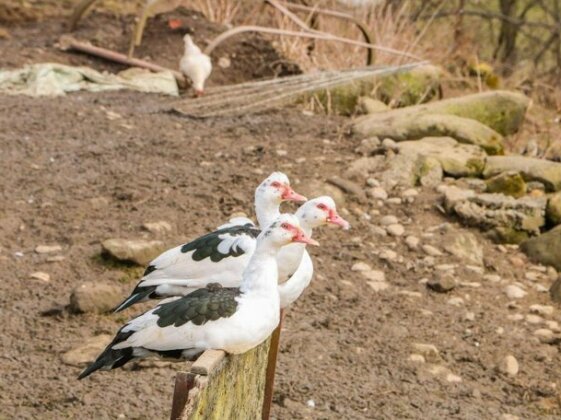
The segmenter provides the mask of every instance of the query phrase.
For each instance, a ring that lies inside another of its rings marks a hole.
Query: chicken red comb
[[[173,30],[180,28],[182,25],[182,23],[181,19],[176,19],[170,18],[168,21],[168,26]]]

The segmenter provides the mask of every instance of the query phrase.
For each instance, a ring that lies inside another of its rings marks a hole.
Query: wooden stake
[[[183,85],[185,84],[185,80],[183,76],[180,72],[172,70],[150,62],[134,58],[130,58],[123,54],[103,48],[94,46],[88,43],[78,41],[69,36],[63,36],[59,39],[58,48],[64,51],[77,51],[129,66],[144,68],[155,72],[166,71],[170,71],[177,80],[178,84]]]
[[[280,319],[279,324],[272,334],[268,354],[268,361],[266,375],[265,391],[262,414],[262,420],[268,420],[270,416],[273,396],[277,357],[280,345],[280,337],[284,314],[284,309],[281,309],[280,314]]]
[[[188,397],[189,392],[194,385],[194,381],[195,375],[191,373],[183,372],[178,372],[176,376],[173,399],[170,420],[177,420],[181,419]]]

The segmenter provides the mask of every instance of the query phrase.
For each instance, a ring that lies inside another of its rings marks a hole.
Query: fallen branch
[[[184,77],[180,72],[163,67],[159,65],[135,58],[130,58],[123,54],[103,48],[94,46],[89,43],[78,41],[70,36],[62,36],[56,46],[63,51],[77,51],[114,62],[133,67],[138,67],[147,69],[156,72],[168,71],[172,73],[180,86],[184,86],[186,82]]]
[[[208,55],[221,43],[225,40],[237,34],[248,32],[266,33],[279,35],[292,36],[340,42],[348,44],[381,51],[390,54],[410,58],[416,60],[423,60],[419,56],[384,46],[357,41],[321,32],[298,32],[258,26],[243,26],[235,27],[222,33],[211,42],[205,49],[204,53]]]

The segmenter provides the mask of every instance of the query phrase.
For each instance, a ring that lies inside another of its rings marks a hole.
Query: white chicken
[[[212,69],[212,64],[209,56],[201,52],[200,48],[194,43],[190,35],[188,34],[184,36],[185,51],[180,61],[180,71],[190,80],[195,91],[196,96],[201,96],[204,92],[204,86],[206,79],[210,76]]]

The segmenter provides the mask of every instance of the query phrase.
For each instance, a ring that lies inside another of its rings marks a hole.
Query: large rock
[[[357,109],[357,114],[372,114],[389,110],[391,108],[383,102],[379,100],[365,96],[358,98]]]
[[[483,147],[491,154],[498,154],[502,153],[501,135],[508,135],[517,132],[523,121],[526,110],[529,104],[529,99],[522,94],[505,91],[496,91],[476,94],[434,102],[365,116],[357,119],[353,127],[353,131],[364,136],[377,135],[382,138],[389,137],[397,141],[406,140],[407,136],[417,133],[416,137],[409,137],[408,139],[439,135],[456,137],[449,131],[459,132],[464,139],[456,138],[460,141],[478,144]],[[461,117],[460,120],[451,119],[446,123],[441,122],[443,129],[450,132],[436,134],[430,119],[426,120],[421,124],[414,121],[427,115],[440,115]],[[477,130],[477,137],[483,137],[477,140],[469,132],[473,130]],[[469,124],[465,119],[478,121],[479,125]],[[491,131],[479,127],[480,124],[488,127]],[[465,127],[460,126],[465,122]]]
[[[397,185],[408,187],[416,186],[422,176],[429,176],[431,173],[422,171],[424,167],[429,171],[435,171],[434,164],[440,168],[440,174],[442,171],[439,162],[433,159],[430,166],[426,165],[426,158],[418,154],[397,153],[399,154],[392,156],[387,160],[385,168],[380,177],[380,181],[386,190],[390,190]],[[437,178],[438,174],[433,173],[433,177]]]
[[[114,238],[105,240],[102,244],[103,252],[111,256],[120,261],[132,262],[142,266],[146,265],[162,252],[164,250],[164,246],[163,242],[155,240],[151,241],[141,240],[131,240]]]
[[[485,231],[496,241],[518,243],[529,235],[539,234],[541,228],[545,223],[545,217],[546,197],[525,197],[517,199],[501,194],[491,194],[487,193],[477,194],[472,190],[466,190],[451,186],[443,186],[438,189],[443,195],[445,208],[448,212],[456,214],[464,224],[477,227]]]
[[[312,93],[325,110],[345,115],[352,115],[359,104],[359,98],[375,93],[378,86],[380,96],[395,98],[397,103],[402,105],[409,105],[430,100],[435,92],[435,81],[439,76],[439,72],[435,71],[433,66],[426,66],[426,71],[418,68],[396,74],[379,75],[369,78],[347,82],[325,89],[321,89]],[[311,95],[305,94],[303,100],[309,99]]]
[[[396,144],[400,153],[411,155],[419,155],[426,158],[433,158],[438,160],[446,174],[456,177],[475,177],[481,174],[485,165],[486,154],[478,147],[459,143],[451,137],[427,137],[417,141],[406,141]]]
[[[561,192],[550,195],[548,201],[546,213],[547,219],[549,224],[556,225],[561,224]]]
[[[369,174],[376,171],[383,165],[384,161],[384,156],[378,155],[379,156],[366,157],[362,157],[352,162],[348,167],[344,174],[345,178],[353,179],[362,180],[368,177]]]
[[[473,119],[491,128],[502,135],[511,135],[518,131],[524,120],[525,114],[530,102],[529,98],[522,94],[517,92],[497,90],[488,92],[474,94],[445,100],[425,105],[431,113],[440,114],[449,114],[461,117]]]
[[[111,311],[121,302],[123,297],[120,288],[111,284],[95,282],[88,282],[79,285],[73,289],[70,298],[70,311],[77,313],[105,313]]]
[[[492,193],[500,193],[518,198],[524,196],[528,190],[525,182],[519,172],[509,171],[500,174],[487,180],[486,187],[487,192]]]
[[[407,72],[400,72],[380,78],[373,91],[372,95],[392,107],[404,107],[424,103],[429,101],[442,91],[440,84],[442,74],[442,70],[438,67],[431,65],[417,67]]]
[[[561,270],[561,227],[557,227],[537,237],[529,239],[521,243],[520,247],[523,252],[527,254],[530,259],[537,263],[538,263],[555,267],[557,270]]]
[[[503,140],[501,135],[488,127],[474,120],[451,115],[435,114],[421,114],[417,115],[400,112],[403,110],[396,110],[376,114],[377,119],[368,120],[368,133],[383,138],[390,138],[396,141],[402,141],[419,139],[425,137],[452,137],[462,143],[478,145],[490,154],[503,154]],[[361,134],[365,133],[360,129],[356,129]]]
[[[509,171],[519,172],[526,181],[538,181],[544,184],[548,191],[557,191],[561,189],[561,163],[553,162],[545,160],[520,156],[490,156],[487,160],[483,174],[486,179],[496,175]]]
[[[545,223],[545,213],[546,199],[543,197],[525,197],[518,199],[500,194],[489,194],[485,193],[476,195],[468,200],[458,203],[454,207],[455,213],[467,224],[489,229],[499,226],[511,227],[517,230],[526,231],[535,234],[539,234],[541,228]]]
[[[85,341],[84,344],[78,346],[68,351],[61,356],[62,362],[68,365],[80,367],[85,366],[93,362],[96,358],[105,348],[111,341],[112,336],[106,334],[102,334],[90,338]]]

